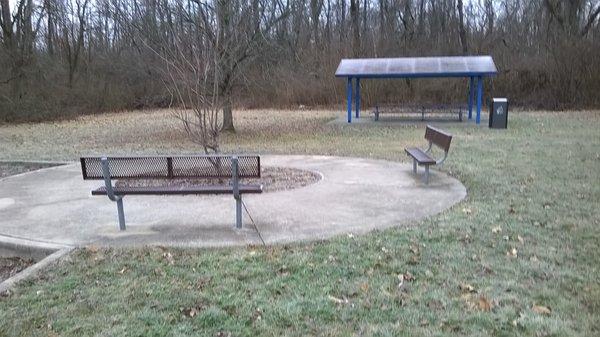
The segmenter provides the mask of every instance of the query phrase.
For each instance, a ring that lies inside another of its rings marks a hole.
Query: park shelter
[[[483,78],[487,76],[493,76],[497,74],[497,69],[491,56],[445,56],[443,57],[414,57],[392,58],[346,59],[342,59],[337,68],[335,77],[347,77],[347,117],[348,123],[352,122],[353,82],[355,78],[355,90],[354,94],[355,104],[355,117],[360,118],[360,79],[395,78],[437,78],[450,77],[469,78],[468,107],[468,118],[472,120],[474,86],[477,85],[476,98],[476,123],[480,124],[483,87]]]

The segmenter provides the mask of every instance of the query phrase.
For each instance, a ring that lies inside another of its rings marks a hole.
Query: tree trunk
[[[0,12],[1,10],[0,23],[1,23],[0,28],[2,30],[2,34],[4,43],[9,50],[11,45],[13,35],[12,20],[12,16],[10,11],[10,7],[9,0],[0,0]]]
[[[231,79],[233,70],[231,66],[232,58],[230,51],[231,46],[227,46],[227,42],[230,41],[232,33],[230,30],[231,10],[231,0],[219,0],[217,3],[217,17],[218,33],[219,39],[216,46],[219,57],[223,60],[219,67],[220,67],[221,76],[223,77],[219,86],[219,94],[223,100],[223,120],[222,131],[228,131],[235,132],[232,113],[231,90]]]
[[[358,4],[359,6],[359,0],[351,0],[350,5],[350,10],[351,20],[353,39],[353,56],[356,58],[360,56],[361,54],[360,27],[359,14]]]
[[[222,131],[236,132],[235,131],[235,129],[233,121],[232,110],[232,105],[231,98],[227,97],[224,102],[223,111],[223,122]]]
[[[47,19],[47,32],[46,41],[48,54],[52,57],[54,54],[54,44],[53,40],[55,32],[54,25],[54,12],[50,0],[44,0],[44,6],[46,11]]]
[[[310,11],[312,27],[311,28],[312,41],[315,47],[319,45],[319,20],[321,13],[323,1],[321,0],[310,0]]]
[[[468,44],[467,40],[465,27],[464,22],[464,15],[463,2],[462,0],[458,0],[457,2],[457,6],[459,17],[459,37],[462,48],[462,51],[464,55],[468,55]]]

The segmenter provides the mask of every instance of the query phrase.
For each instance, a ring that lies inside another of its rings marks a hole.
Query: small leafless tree
[[[219,138],[223,128],[223,111],[228,99],[221,87],[225,73],[224,68],[225,61],[221,52],[223,42],[220,34],[209,34],[215,24],[215,16],[207,16],[206,11],[215,11],[212,7],[202,3],[197,3],[193,6],[184,6],[184,2],[177,2],[175,9],[182,17],[181,26],[176,28],[172,24],[166,29],[170,34],[165,35],[153,34],[156,30],[146,25],[137,26],[137,31],[145,45],[161,60],[162,79],[171,97],[174,117],[181,122],[181,127],[191,141],[201,146],[205,154],[220,153]],[[170,15],[173,8],[166,6],[156,8]]]
[[[177,102],[173,116],[179,120],[184,131],[191,141],[201,146],[206,154],[220,152],[219,139],[222,128],[222,114],[223,104],[218,85],[221,73],[220,68],[220,60],[216,51],[209,45],[202,44],[183,47],[180,41],[176,41],[170,53],[161,56],[165,64],[164,70],[169,82],[165,84],[171,95]]]

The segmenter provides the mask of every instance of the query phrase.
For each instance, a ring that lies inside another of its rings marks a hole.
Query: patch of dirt
[[[267,167],[261,167],[261,178],[243,179],[240,180],[242,184],[263,184],[263,192],[271,192],[294,189],[316,183],[321,179],[321,175],[314,172],[294,168],[280,167]],[[121,180],[114,184],[118,187],[138,187],[161,186],[182,186],[205,185],[226,185],[231,183],[231,179],[198,179],[187,178],[183,179],[151,179],[129,180]]]
[[[0,162],[0,178],[2,178],[18,174],[36,170],[48,167],[56,166],[57,165],[46,163],[41,163],[19,162]]]
[[[35,262],[31,259],[25,259],[18,257],[0,257],[0,282],[1,282],[15,275],[28,267]]]

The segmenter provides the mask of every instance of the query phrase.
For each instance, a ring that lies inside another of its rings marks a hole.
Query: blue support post
[[[479,76],[477,82],[477,109],[476,124],[480,124],[481,113],[482,101],[483,84],[483,80],[482,76]]]
[[[474,87],[474,78],[472,75],[469,80],[469,85],[468,104],[468,119],[471,120],[472,118],[473,99]]]
[[[352,117],[352,77],[348,77],[347,82],[347,119],[348,123],[351,123]]]
[[[356,80],[355,102],[355,117],[358,118],[360,117],[360,78],[357,77]]]

